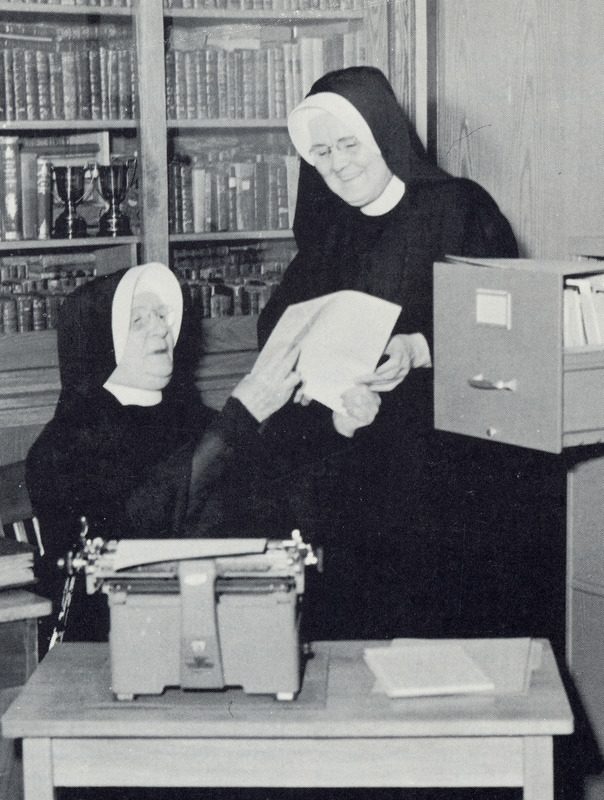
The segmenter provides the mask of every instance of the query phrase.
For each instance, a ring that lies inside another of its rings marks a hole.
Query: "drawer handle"
[[[469,385],[473,388],[487,390],[500,390],[517,391],[517,379],[512,379],[508,381],[498,380],[493,381],[486,379],[483,374],[479,374],[468,380]]]

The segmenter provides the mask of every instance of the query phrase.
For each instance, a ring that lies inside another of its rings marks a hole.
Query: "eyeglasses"
[[[148,329],[154,321],[158,321],[169,328],[175,322],[175,312],[168,306],[161,306],[156,308],[138,307],[133,307],[130,322],[130,329],[134,331],[143,331]]]
[[[340,138],[333,147],[329,145],[317,144],[312,146],[309,151],[314,160],[315,164],[324,164],[330,159],[334,148],[341,153],[346,153],[352,157],[358,149],[360,145],[359,140],[354,136]]]

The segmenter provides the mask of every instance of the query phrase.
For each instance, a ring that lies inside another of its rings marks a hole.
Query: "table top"
[[[2,719],[2,734],[10,738],[31,737],[101,738],[130,737],[155,738],[176,737],[213,738],[385,737],[548,735],[572,733],[573,719],[549,642],[542,640],[543,654],[540,667],[532,673],[529,691],[523,694],[480,695],[393,699],[374,691],[374,677],[362,658],[364,647],[380,642],[320,642],[312,644],[313,657],[307,660],[302,690],[294,702],[278,702],[274,697],[246,695],[242,690],[206,691],[166,690],[162,696],[139,697],[132,701],[115,701],[111,692],[109,649],[107,644],[61,643],[50,651]]]

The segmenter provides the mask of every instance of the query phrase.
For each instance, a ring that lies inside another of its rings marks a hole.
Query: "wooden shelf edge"
[[[284,11],[278,10],[244,10],[212,9],[164,9],[164,18],[168,19],[183,20],[194,19],[204,23],[215,24],[241,22],[285,22],[293,25],[358,20],[364,20],[364,9],[316,10]]]
[[[0,253],[11,251],[48,250],[65,250],[79,248],[112,247],[128,244],[138,244],[141,240],[139,236],[123,236],[119,237],[86,237],[74,239],[44,239],[34,240],[0,241]]]
[[[121,120],[105,119],[101,120],[83,119],[77,120],[4,120],[0,121],[0,131],[38,131],[42,132],[50,130],[74,130],[79,131],[84,130],[135,129],[139,127],[139,120]]]
[[[169,240],[171,244],[191,242],[206,242],[210,243],[234,241],[243,241],[247,240],[252,241],[269,239],[273,240],[278,239],[288,240],[293,239],[293,233],[291,229],[285,229],[281,230],[261,231],[226,231],[210,233],[202,233],[170,234]]]
[[[135,14],[133,7],[107,7],[78,5],[68,6],[55,2],[44,5],[14,2],[8,2],[4,0],[0,0],[0,12],[8,12],[19,15],[68,16],[87,17],[91,16],[100,17],[131,17]]]
[[[167,127],[172,130],[177,129],[204,129],[209,130],[224,129],[228,130],[237,129],[269,129],[276,128],[286,130],[287,124],[286,119],[254,118],[236,118],[232,119],[228,118],[198,118],[194,119],[171,119],[167,120]]]

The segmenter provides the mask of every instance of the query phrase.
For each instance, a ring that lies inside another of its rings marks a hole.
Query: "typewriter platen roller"
[[[188,689],[219,689],[237,685],[250,694],[274,694],[279,699],[292,700],[300,688],[301,668],[299,626],[306,565],[317,563],[310,546],[303,543],[296,530],[290,540],[245,539],[192,539],[89,541],[72,560],[72,569],[85,571],[88,594],[100,590],[108,596],[110,616],[110,642],[112,689],[115,698],[129,701],[137,695],[161,694],[167,686]]]

